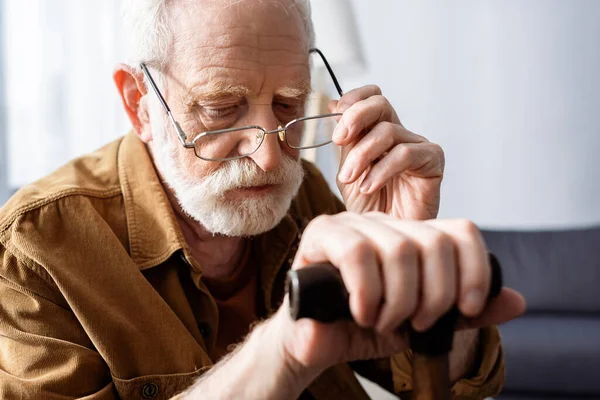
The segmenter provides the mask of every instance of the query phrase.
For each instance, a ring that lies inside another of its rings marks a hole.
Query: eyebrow
[[[195,99],[200,99],[209,101],[231,96],[238,97],[244,97],[250,94],[251,92],[250,88],[244,85],[233,85],[213,82],[208,84],[193,87],[189,90],[184,99],[186,104],[192,103]]]
[[[192,104],[198,99],[209,101],[217,100],[227,97],[244,97],[250,95],[252,92],[248,86],[242,85],[236,85],[213,82],[206,84],[192,87],[184,97],[184,104]],[[275,93],[275,96],[280,98],[303,99],[307,97],[312,90],[309,82],[303,81],[299,81],[284,87],[278,88]]]
[[[311,82],[301,81],[288,86],[283,87],[276,90],[275,95],[277,97],[284,98],[303,99],[307,97],[311,93],[312,89],[310,83]]]

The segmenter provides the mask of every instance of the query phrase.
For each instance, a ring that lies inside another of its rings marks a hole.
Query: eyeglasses
[[[145,63],[140,63],[141,68],[163,107],[183,147],[193,149],[196,156],[201,159],[208,161],[225,161],[237,159],[249,156],[258,150],[267,135],[272,134],[278,134],[280,140],[293,149],[302,150],[324,146],[332,142],[332,135],[337,122],[335,117],[340,117],[342,113],[323,114],[298,118],[292,120],[283,126],[280,125],[277,129],[269,130],[257,125],[230,128],[203,132],[195,135],[191,140],[173,116],[169,107],[149,71]],[[329,63],[319,49],[313,48],[308,53],[318,55],[326,68],[340,97],[344,95],[336,77]],[[232,149],[236,149],[237,155],[231,155]]]

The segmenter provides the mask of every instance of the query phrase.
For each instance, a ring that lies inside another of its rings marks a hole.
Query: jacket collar
[[[156,266],[164,262],[176,251],[185,247],[185,241],[176,220],[172,207],[156,172],[153,163],[143,142],[131,130],[123,139],[118,154],[118,165],[120,182],[124,200],[129,238],[130,254],[135,264],[142,270]]]
[[[124,136],[118,154],[119,177],[124,200],[129,238],[130,254],[134,263],[142,270],[148,269],[163,263],[177,251],[181,249],[187,261],[192,259],[171,204],[157,174],[146,147],[133,131]],[[296,220],[288,213],[281,222],[270,231],[257,237],[254,242],[261,267],[261,281],[266,293],[271,293],[275,276],[285,261],[299,231]],[[194,265],[194,269],[201,273],[199,266]]]

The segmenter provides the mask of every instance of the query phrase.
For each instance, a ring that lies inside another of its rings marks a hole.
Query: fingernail
[[[352,169],[348,167],[345,167],[340,174],[340,178],[339,176],[340,181],[345,182],[349,181],[352,175]]]
[[[474,316],[478,314],[481,310],[482,305],[483,301],[483,295],[481,291],[477,289],[473,289],[466,294],[463,300],[462,305],[462,309],[463,313],[467,314],[470,316]]]
[[[371,183],[367,181],[363,181],[360,187],[360,192],[364,193],[368,192],[371,186]]]
[[[348,133],[346,128],[341,119],[334,130],[333,138],[334,136],[335,140],[336,141],[340,141],[344,140],[347,136]]]
[[[434,322],[430,319],[425,318],[418,321],[416,325],[413,320],[413,323],[412,321],[413,328],[417,331],[422,332],[428,329],[433,323]]]

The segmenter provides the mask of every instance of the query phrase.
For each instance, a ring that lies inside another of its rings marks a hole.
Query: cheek
[[[201,179],[209,175],[220,167],[221,162],[211,162],[202,160],[195,156],[193,149],[188,149],[181,146],[177,151],[177,163],[182,172],[187,176],[196,179]]]
[[[284,144],[285,145],[281,146],[282,150],[283,153],[291,158],[295,160],[298,160],[300,157],[300,150],[290,148],[290,147]]]

